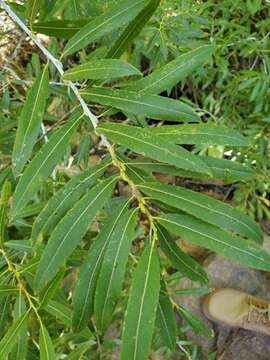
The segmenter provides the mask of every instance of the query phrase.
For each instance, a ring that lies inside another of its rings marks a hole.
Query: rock
[[[191,331],[188,333],[188,337],[201,347],[204,357],[213,351],[217,351],[217,360],[269,360],[270,348],[270,337],[261,334],[241,329],[236,329],[216,324],[208,320],[203,314],[201,304],[204,296],[178,296],[176,301],[192,312],[207,324],[216,333],[214,338],[208,339]],[[232,262],[218,255],[211,255],[205,261],[204,266],[209,278],[209,288],[229,287],[245,291],[249,293],[266,299],[270,299],[270,281],[266,273],[251,269]],[[192,281],[186,279],[180,283],[180,288],[187,288],[194,287]]]

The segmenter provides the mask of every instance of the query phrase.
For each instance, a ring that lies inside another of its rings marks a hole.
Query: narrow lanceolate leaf
[[[124,52],[136,37],[141,31],[153,14],[159,5],[160,0],[151,0],[140,12],[128,25],[120,35],[119,37],[113,45],[109,50],[106,56],[108,58],[119,58]]]
[[[2,188],[0,199],[0,247],[2,247],[4,243],[5,239],[5,235],[6,227],[8,221],[7,216],[8,207],[8,203],[11,193],[11,186],[10,182],[6,180]]]
[[[21,330],[24,329],[24,325],[25,325],[30,312],[30,310],[29,310],[23,314],[20,318],[13,322],[11,326],[5,334],[5,335],[0,342],[0,359],[6,359],[8,355],[15,345],[19,335],[20,335]]]
[[[79,275],[79,279],[75,290],[73,302],[74,306],[74,311],[73,326],[75,331],[80,331],[87,325],[93,313],[94,305],[94,294],[97,280],[104,255],[108,244],[114,232],[115,228],[125,212],[131,200],[129,199],[118,206],[104,225],[93,245],[89,250],[89,254],[81,268]]]
[[[205,45],[181,55],[175,59],[149,75],[142,79],[133,82],[129,84],[128,89],[132,89],[132,91],[147,92],[147,93],[158,94],[166,90],[169,90],[180,81],[184,79],[191,74],[198,68],[211,59],[214,50],[213,46]]]
[[[158,304],[160,285],[160,268],[159,261],[156,249],[151,244],[147,245],[142,254],[134,274],[131,288],[124,323],[122,342],[121,360],[147,360],[150,349],[156,315],[156,311]]]
[[[192,314],[184,308],[182,306],[178,305],[178,310],[181,315],[187,322],[192,328],[195,332],[202,334],[204,336],[209,337],[213,336],[213,334],[206,324],[194,315]]]
[[[99,87],[95,88],[90,88],[81,92],[81,95],[87,100],[114,107],[124,111],[138,115],[143,115],[155,119],[169,121],[192,122],[198,122],[199,120],[198,116],[191,107],[177,100],[172,99],[156,95],[140,93],[132,91],[112,89]]]
[[[76,116],[59,129],[52,135],[47,143],[43,145],[40,150],[29,164],[23,174],[18,183],[14,194],[12,206],[12,214],[14,218],[17,212],[23,208],[31,199],[38,190],[43,181],[45,181],[51,174],[53,170],[64,154],[69,141],[76,130],[81,120],[81,116]]]
[[[113,59],[102,59],[100,60],[94,60],[85,64],[76,66],[70,69],[65,72],[62,78],[63,80],[67,80],[76,81],[90,79],[114,79],[123,77],[128,76],[137,75],[141,75],[140,71],[133,66],[128,63],[121,60]]]
[[[85,234],[89,225],[92,221],[97,213],[102,208],[106,201],[110,197],[116,181],[116,177],[113,177],[101,182],[83,196],[58,224],[52,233],[48,243],[43,252],[41,258],[36,274],[35,285],[36,289],[41,289],[48,281],[52,279],[59,269],[64,264],[66,260],[79,243],[82,238]]]
[[[210,182],[216,182],[216,180],[220,180],[227,184],[239,181],[246,181],[255,178],[255,172],[246,166],[234,161],[204,156],[200,156],[200,160],[204,162],[207,166],[211,172],[212,176],[192,171],[186,171],[182,169],[178,169],[175,167],[168,164],[155,162],[151,161],[151,159],[144,157],[137,158],[137,159],[127,163],[128,167],[130,165],[151,173],[152,172],[162,173],[189,178],[196,179],[206,179]]]
[[[52,197],[50,199],[44,208],[40,213],[33,224],[32,233],[31,237],[33,242],[37,241],[36,240],[41,232],[43,236],[49,234],[56,225],[73,205],[85,192],[88,189],[96,183],[98,179],[102,176],[109,164],[108,162],[103,163],[103,164],[91,167],[77,175],[76,175],[67,183]]]
[[[120,220],[116,226],[106,250],[97,283],[95,298],[95,317],[97,326],[99,330],[104,331],[112,318],[116,303],[121,294],[122,287],[127,261],[131,246],[132,240],[134,239],[137,209],[132,209],[123,214]]]
[[[243,146],[248,146],[249,143],[241,134],[234,130],[228,128],[217,126],[210,125],[206,124],[189,124],[185,125],[168,125],[147,129],[146,130],[163,140],[161,141],[167,141],[168,143],[183,144],[194,144],[199,145],[203,144],[216,145]]]
[[[175,317],[172,304],[168,295],[166,286],[165,282],[161,278],[161,283],[159,299],[158,308],[157,306],[156,324],[160,332],[161,337],[168,348],[169,348],[173,351],[175,350],[177,335],[177,329]]]
[[[56,275],[39,294],[39,300],[40,306],[41,306],[45,307],[52,297],[53,299],[54,294],[58,288],[64,276],[65,272],[64,270],[60,270]]]
[[[232,260],[257,269],[268,271],[270,270],[270,255],[255,243],[230,234],[217,227],[197,219],[188,215],[168,214],[159,219],[160,224],[164,226],[168,231],[189,241],[214,251],[219,254]]]
[[[175,268],[181,273],[187,277],[195,281],[198,281],[202,283],[208,283],[208,278],[206,273],[200,265],[194,260],[180,249],[173,240],[167,231],[163,227],[158,226],[158,240],[162,250],[167,257]]]
[[[26,359],[27,349],[27,325],[28,324],[24,323],[21,329],[15,346],[12,351],[12,354],[11,359],[21,360]],[[18,296],[15,303],[14,310],[14,320],[16,320],[20,318],[24,314],[26,310],[26,306],[22,291],[19,291]]]
[[[19,287],[18,289],[17,287],[10,285],[0,285],[0,298],[5,297],[11,295],[18,294]]]
[[[153,136],[147,133],[141,128],[126,125],[109,123],[111,124],[102,124],[98,127],[98,131],[106,135],[109,139],[130,149],[136,152],[143,153],[144,155],[156,160],[164,162],[186,170],[197,171],[201,173],[209,173],[208,169],[205,165],[199,158],[199,157],[192,154],[179,146],[163,143],[159,139],[159,141]]]
[[[122,0],[112,7],[106,12],[93,20],[86,25],[77,33],[70,39],[66,46],[64,50],[64,56],[71,54],[85,47],[92,42],[96,40],[115,29],[120,27],[134,18],[143,7],[145,3],[145,0]]]
[[[70,353],[64,358],[67,360],[76,360],[81,359],[81,356],[89,349],[91,345],[88,343],[84,343],[79,345]]]
[[[72,319],[72,311],[70,308],[63,304],[57,301],[50,300],[46,307],[45,308],[46,312],[47,312],[53,316],[58,319],[65,325],[69,327],[71,327]]]
[[[38,13],[41,6],[42,2],[41,0],[27,0],[27,10],[28,20],[31,27]]]
[[[156,181],[151,183],[147,183],[139,184],[138,186],[140,190],[152,198],[163,202],[166,204],[188,213],[204,221],[212,224],[226,230],[231,230],[241,235],[262,243],[263,238],[263,234],[258,224],[255,222],[248,216],[227,204],[206,195],[178,186],[157,183]]]
[[[39,340],[40,354],[40,360],[55,360],[56,358],[56,356],[54,348],[53,343],[48,332],[46,328],[42,323],[40,326]]]
[[[91,19],[81,19],[75,20],[58,20],[34,23],[32,27],[33,31],[62,39],[69,39],[73,36],[84,26],[88,23],[89,23]]]
[[[18,128],[16,134],[16,139],[15,139],[12,157],[13,171],[15,176],[20,175],[26,163],[30,157],[37,138],[40,130],[40,127],[43,116],[48,95],[49,78],[47,65],[44,70],[36,79],[27,95],[26,101],[21,112],[18,124]]]

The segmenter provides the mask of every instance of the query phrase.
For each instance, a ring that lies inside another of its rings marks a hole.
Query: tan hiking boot
[[[269,312],[270,302],[250,295],[244,292],[228,288],[221,288],[215,290],[206,297],[203,304],[203,309],[204,313],[209,319],[227,326],[242,328],[270,335],[270,325]]]

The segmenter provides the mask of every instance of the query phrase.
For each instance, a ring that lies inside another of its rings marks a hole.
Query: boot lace
[[[248,300],[249,309],[247,318],[247,322],[250,323],[261,323],[265,325],[268,323],[270,324],[269,313],[269,309],[268,304],[265,304],[257,301],[251,297],[249,297]]]

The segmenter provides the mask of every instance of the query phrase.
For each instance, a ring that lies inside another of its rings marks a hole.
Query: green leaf
[[[57,301],[52,300],[51,299],[45,308],[46,311],[54,317],[58,319],[65,325],[69,327],[71,327],[72,319],[72,311],[70,308],[63,304]]]
[[[79,345],[70,353],[65,358],[65,360],[76,360],[81,359],[81,356],[90,348],[91,344],[87,343],[84,343]]]
[[[57,192],[54,196],[50,198],[48,202],[36,219],[33,225],[31,238],[34,243],[40,234],[44,235],[48,235],[56,225],[62,218],[66,213],[78,200],[85,192],[87,190],[94,185],[97,181],[103,174],[110,163],[106,162],[105,163],[95,166],[90,167],[86,170],[76,175]]]
[[[42,2],[41,0],[27,0],[27,13],[28,19],[30,26],[31,27],[40,9]]]
[[[160,266],[157,252],[153,245],[154,244],[148,244],[145,248],[142,254],[134,274],[127,307],[124,323],[122,339],[122,349],[120,359],[123,360],[147,360],[151,344],[155,321],[156,311],[158,304],[160,285]]]
[[[69,140],[76,130],[81,120],[81,116],[76,115],[52,135],[47,143],[44,144],[40,150],[26,168],[18,183],[13,197],[12,212],[13,217],[15,217],[17,212],[23,208],[31,199],[38,190],[41,183],[47,179],[51,174],[56,165],[65,153]]]
[[[130,91],[97,87],[95,88],[91,88],[81,91],[80,93],[86,100],[98,103],[104,105],[112,106],[126,112],[141,115],[155,119],[168,121],[191,122],[198,122],[199,120],[198,116],[192,108],[184,103],[177,100],[164,97],[157,95],[147,94]]]
[[[46,66],[43,72],[36,78],[31,89],[27,94],[27,97],[19,118],[17,131],[13,149],[12,159],[13,171],[15,176],[20,175],[26,163],[29,159],[38,136],[48,96],[49,80],[48,67]]]
[[[56,358],[56,356],[54,348],[53,343],[47,330],[43,323],[40,326],[39,340],[40,354],[40,360],[55,360]]]
[[[165,227],[168,231],[189,241],[216,252],[217,253],[237,262],[258,269],[268,271],[270,270],[270,255],[255,243],[227,233],[219,228],[188,215],[168,214],[158,219],[159,223]]]
[[[17,294],[19,290],[20,289],[16,287],[11,285],[0,285],[0,298],[5,297],[11,295]]]
[[[186,288],[174,289],[173,292],[175,294],[184,296],[193,295],[205,295],[209,293],[210,291],[210,289],[206,287],[202,287],[198,288],[197,287],[195,288]]]
[[[66,71],[62,77],[63,80],[69,80],[74,81],[90,79],[104,79],[108,80],[111,79],[115,79],[127,76],[137,75],[141,75],[140,71],[133,66],[128,63],[121,60],[113,59],[103,59],[99,60],[93,60],[85,64],[76,66]]]
[[[168,125],[146,129],[145,130],[150,133],[160,138],[163,142],[166,141],[169,143],[182,144],[192,144],[199,145],[203,144],[210,145],[217,145],[240,146],[248,146],[249,142],[239,133],[235,130],[219,126],[210,125],[206,124],[188,124],[186,125]]]
[[[141,31],[153,14],[159,5],[161,0],[151,0],[140,12],[128,25],[124,30],[116,41],[113,45],[109,50],[106,56],[108,58],[119,58],[124,52]]]
[[[199,159],[205,163],[211,172],[212,176],[192,171],[188,171],[182,170],[168,164],[162,163],[152,162],[149,158],[143,157],[138,158],[132,161],[126,162],[126,165],[130,166],[134,166],[139,168],[145,171],[159,173],[169,174],[177,176],[195,179],[206,179],[210,182],[215,182],[218,180],[222,180],[226,184],[233,183],[239,181],[247,181],[253,179],[255,176],[255,172],[246,166],[236,162],[230,160],[220,159],[204,156],[200,156]]]
[[[181,315],[192,328],[195,332],[199,333],[207,337],[213,337],[213,334],[206,324],[192,314],[184,308],[182,306],[178,305],[177,308],[179,312]]]
[[[63,278],[65,274],[65,272],[64,270],[60,270],[55,276],[40,293],[39,296],[39,300],[40,306],[46,306],[50,300],[51,299],[52,299],[56,291],[60,285]]]
[[[210,45],[204,45],[186,53],[176,58],[172,61],[142,79],[129,83],[127,88],[135,92],[145,92],[153,94],[158,94],[166,90],[169,90],[175,85],[187,77],[194,72],[197,68],[201,67],[204,63],[210,60],[214,50],[214,47]]]
[[[52,233],[47,245],[43,251],[36,275],[35,282],[36,289],[41,289],[56,273],[79,243],[82,238],[85,234],[89,225],[92,221],[97,213],[102,208],[106,201],[110,196],[112,192],[117,178],[113,177],[103,181],[87,192],[63,218],[58,224]]]
[[[116,304],[121,294],[122,286],[124,278],[126,266],[132,242],[134,238],[137,213],[137,209],[133,209],[123,213],[120,220],[116,226],[108,244],[105,252],[97,283],[95,295],[95,316],[97,328],[102,332],[105,330],[112,318]]]
[[[106,135],[109,139],[126,147],[136,152],[139,152],[156,160],[160,161],[188,170],[192,170],[204,173],[208,171],[208,169],[203,162],[202,163],[199,157],[192,154],[186,150],[176,145],[164,144],[159,141],[153,136],[145,132],[144,129],[132,126],[118,124],[108,123],[99,125],[98,131]]]
[[[5,247],[16,250],[16,251],[24,253],[31,253],[33,249],[33,247],[30,241],[28,240],[10,240],[5,243]]]
[[[10,297],[5,297],[0,299],[0,337],[5,329],[6,325],[8,322],[9,309],[10,301]]]
[[[206,195],[178,186],[163,184],[156,182],[139,184],[138,186],[140,190],[152,198],[161,201],[166,204],[176,208],[204,221],[217,226],[225,230],[231,230],[241,235],[262,243],[263,240],[263,235],[262,231],[257,223],[253,221],[250,217],[229,205]]]
[[[11,193],[11,186],[10,182],[6,179],[2,188],[0,200],[0,248],[2,247],[5,241],[5,237],[6,227],[8,220],[7,215],[8,207],[8,203]]]
[[[64,50],[63,56],[71,54],[85,47],[92,42],[95,41],[106,34],[118,28],[128,22],[135,17],[144,5],[145,0],[121,0],[123,1],[118,1],[116,5],[112,7],[103,14],[99,16],[90,22],[86,25],[77,33],[70,39],[66,46]]]
[[[168,258],[174,267],[184,275],[189,278],[195,281],[198,281],[202,283],[207,283],[208,279],[207,275],[203,269],[198,263],[185,253],[179,248],[165,229],[158,226],[158,240],[162,250]]]
[[[94,294],[99,273],[105,251],[110,240],[118,223],[121,219],[127,208],[131,200],[129,199],[118,205],[102,228],[97,238],[89,251],[89,254],[85,260],[80,270],[78,282],[75,291],[73,300],[74,308],[73,326],[76,332],[82,330],[88,323],[93,313],[94,305]]]
[[[84,26],[91,20],[89,17],[88,19],[68,20],[56,20],[52,21],[38,22],[33,24],[32,29],[33,31],[51,36],[62,39],[69,39],[73,36]]]
[[[13,323],[4,336],[1,340],[0,343],[0,359],[6,359],[8,355],[15,345],[18,337],[23,329],[28,317],[29,313],[30,313],[30,309],[24,313],[20,318],[13,322]]]
[[[28,324],[24,323],[21,329],[15,346],[12,352],[12,354],[11,359],[22,360],[27,358],[27,325]],[[22,291],[19,291],[19,293],[15,303],[14,310],[14,320],[18,319],[24,314],[26,310],[26,306]]]
[[[176,323],[175,316],[172,304],[168,295],[166,285],[163,279],[161,279],[161,283],[159,299],[158,308],[157,306],[156,325],[160,332],[161,337],[168,348],[170,348],[173,352],[175,349],[177,337],[177,328]]]

